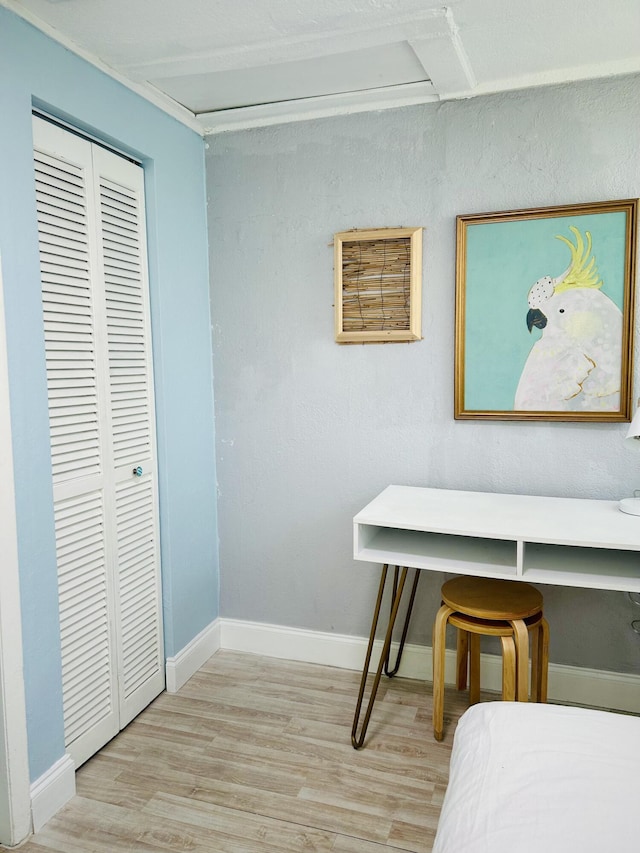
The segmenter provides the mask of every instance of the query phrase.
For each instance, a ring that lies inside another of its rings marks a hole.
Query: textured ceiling
[[[460,97],[531,86],[640,71],[640,0],[453,0],[445,7],[431,0],[178,0],[2,0],[0,2],[63,42],[101,64],[169,109],[179,103],[184,117],[196,113],[203,128],[210,131],[341,112]]]

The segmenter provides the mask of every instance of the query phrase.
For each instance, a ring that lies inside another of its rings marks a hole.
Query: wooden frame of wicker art
[[[410,342],[421,339],[422,228],[397,228],[359,229],[336,233],[334,239],[335,322],[335,338],[338,343]]]

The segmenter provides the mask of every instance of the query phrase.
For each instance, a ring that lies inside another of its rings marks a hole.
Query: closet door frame
[[[0,551],[3,557],[0,603],[0,844],[13,847],[27,837],[31,830],[31,804],[24,686],[20,591],[13,460],[10,414],[10,407],[2,275],[2,259],[0,254],[0,473],[0,511],[3,521],[0,527]]]

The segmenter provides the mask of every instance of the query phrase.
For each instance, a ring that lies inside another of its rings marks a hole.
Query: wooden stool
[[[457,662],[457,688],[462,691],[467,685],[467,662],[471,657],[469,685],[470,693],[470,704],[475,704],[480,701],[480,650],[479,635],[501,637],[503,653],[503,683],[502,698],[506,701],[516,700],[517,668],[516,650],[513,629],[510,623],[492,620],[483,620],[457,613],[452,613],[447,622],[458,629]],[[537,631],[537,636],[531,645],[531,696],[538,702],[546,702],[547,692],[548,648],[548,625],[541,612],[524,620],[528,632]],[[521,701],[528,699],[525,694]]]
[[[539,591],[527,583],[461,576],[446,582],[442,588],[443,603],[436,617],[433,634],[433,724],[436,741],[443,738],[445,643],[447,623],[458,628],[457,659],[457,689],[465,689],[467,680],[467,661],[470,660],[469,679],[471,705],[479,701],[480,687],[480,636],[499,636],[502,642],[503,658],[503,699],[528,700],[529,631],[537,631],[536,641],[532,645],[532,693],[538,702],[546,702],[548,662],[548,625],[542,614],[543,599]]]

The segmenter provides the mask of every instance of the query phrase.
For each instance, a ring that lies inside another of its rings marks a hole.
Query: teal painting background
[[[582,215],[571,215],[541,219],[466,224],[466,248],[464,404],[465,411],[513,411],[516,388],[529,351],[543,333],[535,328],[530,334],[525,323],[528,309],[527,296],[532,284],[544,276],[558,277],[571,263],[570,249],[555,235],[562,235],[575,244],[575,237],[569,229],[570,224],[577,227],[586,241],[585,232],[590,231],[592,238],[592,249],[604,292],[623,310],[625,258],[626,211]]]

